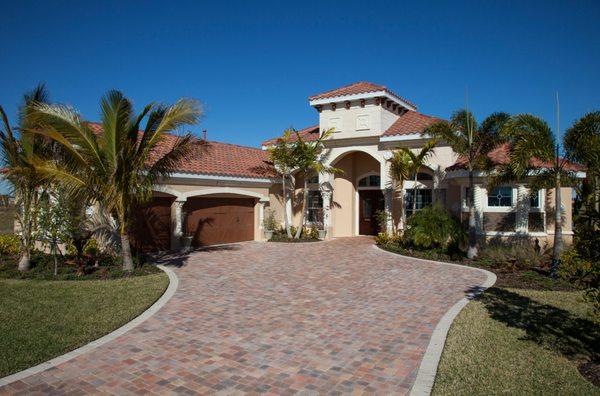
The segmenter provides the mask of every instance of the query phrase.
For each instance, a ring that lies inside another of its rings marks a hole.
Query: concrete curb
[[[158,300],[141,314],[129,322],[117,329],[96,340],[65,354],[19,372],[10,375],[0,379],[0,387],[7,385],[13,382],[18,381],[30,376],[44,371],[68,361],[78,356],[89,352],[115,339],[131,330],[151,317],[159,311],[174,295],[178,287],[179,281],[175,273],[169,268],[159,265],[158,267],[168,275],[169,279],[169,284],[166,290]]]
[[[433,331],[429,344],[421,362],[416,379],[409,395],[413,396],[430,395],[434,384],[439,363],[444,347],[448,332],[453,321],[460,312],[468,303],[472,299],[487,289],[495,284],[497,278],[495,274],[489,271],[483,269],[456,264],[418,258],[403,255],[384,250],[373,244],[374,248],[382,252],[399,257],[430,263],[464,268],[484,273],[487,277],[483,284],[476,290],[460,300],[449,309],[440,320]]]

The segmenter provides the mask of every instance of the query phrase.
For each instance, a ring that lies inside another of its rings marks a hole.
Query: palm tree
[[[11,184],[15,195],[17,209],[17,218],[20,228],[21,256],[18,265],[19,271],[23,272],[29,270],[31,265],[30,261],[31,251],[35,242],[33,235],[37,216],[36,211],[44,182],[34,165],[35,158],[43,156],[48,151],[49,147],[42,139],[23,133],[24,130],[36,127],[30,117],[33,104],[38,103],[47,103],[48,95],[44,85],[40,84],[32,91],[24,95],[23,103],[19,110],[19,135],[17,136],[11,127],[5,110],[0,105],[0,115],[4,129],[0,129],[0,144],[3,152],[2,157],[6,171],[5,175]]]
[[[325,149],[324,142],[333,134],[334,130],[333,128],[323,132],[317,140],[309,142],[303,140],[299,133],[296,132],[296,140],[293,146],[293,155],[297,171],[304,176],[304,182],[302,190],[302,209],[298,228],[296,229],[295,239],[299,239],[301,235],[307,208],[308,192],[308,180],[311,175],[322,173],[338,173],[342,171],[338,169],[325,164],[325,157],[323,154]]]
[[[393,152],[392,158],[390,158],[390,177],[394,183],[396,191],[400,194],[401,202],[401,220],[403,229],[405,221],[405,212],[403,194],[403,189],[404,183],[414,174],[413,202],[412,213],[416,213],[417,185],[417,179],[418,171],[424,166],[427,159],[433,152],[435,145],[435,140],[429,140],[420,151],[416,155],[410,148],[403,147]]]
[[[70,155],[65,161],[42,161],[37,166],[37,170],[54,182],[59,183],[73,195],[86,196],[97,202],[116,218],[119,228],[124,271],[130,271],[134,268],[129,240],[128,227],[133,212],[137,206],[149,200],[152,194],[152,188],[159,179],[168,177],[176,168],[178,164],[194,152],[197,143],[189,132],[181,137],[167,138],[167,134],[184,126],[196,123],[201,113],[198,103],[192,100],[182,99],[169,107],[152,104],[146,105],[140,114],[135,115],[131,101],[118,91],[110,91],[101,99],[102,123],[102,133],[95,133],[76,111],[62,105],[49,105],[41,103],[35,106],[34,119],[42,127],[29,131],[52,139],[61,144]],[[140,124],[147,118],[144,130],[140,132]]]
[[[555,229],[552,264],[552,276],[556,275],[563,246],[561,202],[561,186],[574,184],[575,178],[573,174],[568,168],[570,164],[567,159],[559,157],[559,144],[555,139],[551,129],[547,123],[538,117],[528,114],[520,114],[510,118],[503,126],[501,130],[501,135],[510,145],[510,162],[498,168],[498,172],[492,179],[492,184],[497,185],[507,181],[529,180],[530,189],[534,194],[541,189],[554,189],[554,225]]]
[[[468,203],[469,213],[468,249],[467,256],[471,259],[477,256],[477,241],[474,196],[474,171],[479,170],[488,170],[491,165],[488,153],[499,144],[499,130],[510,117],[507,113],[498,112],[489,115],[479,127],[471,112],[466,110],[459,110],[453,114],[449,122],[442,121],[431,125],[421,133],[425,136],[430,136],[439,141],[444,141],[464,160],[468,171],[470,199]]]
[[[292,238],[291,228],[288,215],[288,208],[286,204],[288,195],[287,186],[287,182],[291,180],[292,171],[296,168],[296,163],[294,155],[294,148],[291,139],[292,134],[297,132],[291,128],[284,131],[283,136],[276,141],[275,145],[268,148],[270,159],[278,173],[281,174],[282,182],[283,207],[285,228],[288,238]]]
[[[587,189],[590,192],[583,197],[586,211],[594,210],[600,213],[600,111],[597,111],[589,113],[574,123],[572,127],[567,130],[564,139],[565,148],[570,157],[574,160],[584,165],[587,171],[586,179]]]

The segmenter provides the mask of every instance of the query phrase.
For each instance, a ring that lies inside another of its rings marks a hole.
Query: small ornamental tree
[[[325,141],[334,133],[334,128],[323,132],[317,140],[313,141],[306,141],[296,132],[297,139],[293,144],[293,156],[299,173],[304,176],[304,183],[302,189],[302,209],[299,224],[295,235],[295,239],[299,239],[301,235],[306,216],[308,196],[308,178],[314,174],[325,173],[341,173],[339,169],[329,166],[325,162]]]
[[[276,143],[268,149],[270,159],[281,178],[282,182],[283,213],[284,215],[284,224],[286,232],[288,238],[292,238],[291,226],[289,221],[289,217],[287,204],[288,190],[288,184],[291,185],[291,175],[296,166],[296,162],[294,154],[294,144],[291,139],[292,134],[297,132],[291,128],[284,131],[283,136],[277,139]]]
[[[41,241],[49,250],[54,262],[54,276],[58,276],[58,261],[57,256],[60,252],[59,245],[69,243],[73,234],[71,220],[71,212],[68,206],[68,198],[61,190],[57,190],[51,194],[47,191],[42,195],[39,210],[37,214],[38,219],[37,223],[38,227],[34,235],[38,241]]]

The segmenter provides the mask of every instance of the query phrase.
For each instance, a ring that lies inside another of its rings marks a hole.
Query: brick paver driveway
[[[482,284],[486,275],[477,271],[396,257],[373,248],[370,238],[347,238],[322,243],[288,244],[250,242],[193,253],[185,259],[172,259],[180,284],[176,294],[156,315],[118,339],[54,368],[9,385],[0,392],[107,393],[111,394],[146,393],[270,393],[274,394],[305,393],[407,393],[411,388],[434,327],[449,307],[465,296],[465,291]]]

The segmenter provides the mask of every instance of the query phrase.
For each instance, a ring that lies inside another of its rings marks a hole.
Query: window
[[[432,201],[432,189],[416,189],[416,210],[420,210],[427,206],[431,205]],[[406,189],[406,209],[407,215],[412,214],[413,203],[414,193],[415,189]]]
[[[372,175],[366,177],[359,180],[358,186],[361,187],[380,187],[380,176],[376,175]]]
[[[307,221],[311,223],[317,223],[322,222],[322,210],[323,204],[322,197],[320,191],[309,191],[308,196],[307,208],[308,210],[307,217]]]
[[[534,195],[530,197],[530,207],[533,208],[540,208],[540,192],[542,191],[537,191]]]
[[[488,207],[511,207],[512,203],[513,189],[510,187],[498,187],[493,190],[488,192]]]

